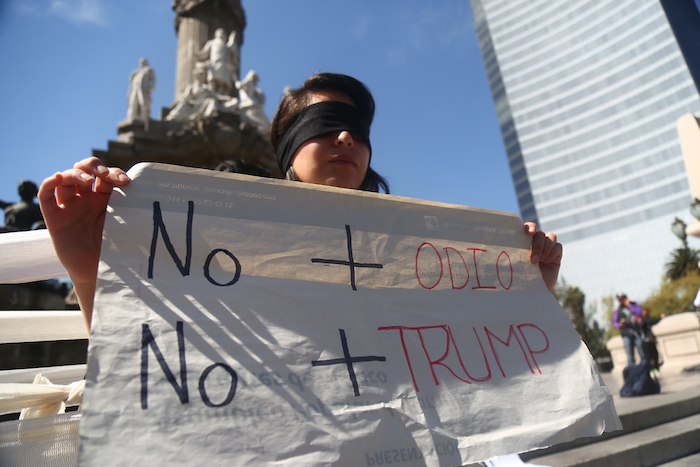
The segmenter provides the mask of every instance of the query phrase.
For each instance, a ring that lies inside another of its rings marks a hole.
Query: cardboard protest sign
[[[390,196],[156,164],[141,164],[129,171],[134,183],[112,196],[107,216],[92,329],[81,441],[82,465],[148,464],[305,465],[459,465],[621,428],[610,395],[598,377],[594,363],[553,296],[545,288],[537,266],[529,263],[529,240],[515,215]]]

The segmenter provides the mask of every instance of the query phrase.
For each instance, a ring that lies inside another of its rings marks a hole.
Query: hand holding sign
[[[130,181],[120,168],[106,168],[99,159],[92,157],[76,163],[72,169],[57,173],[45,179],[40,188],[38,195],[45,221],[59,258],[68,272],[75,287],[84,316],[89,327],[92,313],[93,299],[106,208],[113,188],[127,185]]]
[[[288,182],[256,182],[246,177],[158,165],[141,165],[129,172],[135,181],[122,193],[115,193],[106,224],[90,356],[85,415],[81,428],[83,464],[108,464],[132,456],[142,462],[173,459],[186,465],[204,457],[260,465],[284,460],[292,464],[380,465],[389,459],[406,465],[461,464],[619,428],[610,395],[595,375],[595,366],[566,316],[544,286],[538,268],[530,262],[530,240],[514,215]]]
[[[531,254],[530,258],[533,263],[539,264],[543,279],[548,289],[553,292],[557,282],[563,251],[562,245],[557,242],[557,237],[555,233],[545,233],[537,230],[536,224],[532,222],[527,222],[523,225],[528,235],[532,236]]]

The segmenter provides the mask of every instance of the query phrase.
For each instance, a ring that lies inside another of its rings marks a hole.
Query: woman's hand
[[[532,263],[539,263],[541,273],[544,281],[548,289],[553,292],[557,282],[563,251],[562,245],[557,242],[557,237],[555,233],[545,233],[537,230],[536,224],[532,222],[526,222],[524,226],[526,233],[532,237],[530,259]]]
[[[38,197],[46,225],[49,231],[58,257],[71,277],[82,310],[88,324],[90,323],[106,208],[112,189],[126,185],[131,181],[120,168],[108,168],[95,156],[76,163],[72,169],[57,173],[45,179],[42,183],[38,193]]]

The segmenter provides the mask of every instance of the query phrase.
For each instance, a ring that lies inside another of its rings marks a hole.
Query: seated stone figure
[[[0,200],[0,208],[4,209],[5,223],[4,231],[22,231],[31,230],[36,225],[43,226],[43,217],[39,205],[34,202],[38,190],[37,185],[28,180],[23,180],[19,182],[18,191],[21,201],[15,203],[7,202]]]
[[[239,91],[239,111],[244,121],[248,122],[257,128],[262,134],[268,134],[270,127],[270,123],[266,116],[264,111],[265,99],[264,93],[258,88],[259,76],[254,70],[250,70],[242,81],[237,82],[237,87]]]
[[[197,118],[209,116],[221,107],[216,94],[207,82],[207,72],[203,67],[197,66],[194,71],[194,81],[186,89],[182,97],[166,116],[165,120],[170,121],[174,120],[179,121],[195,120]]]

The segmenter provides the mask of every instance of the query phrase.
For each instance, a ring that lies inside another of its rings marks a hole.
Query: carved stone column
[[[179,99],[193,79],[193,71],[197,61],[196,54],[209,39],[213,38],[215,29],[223,28],[227,36],[235,30],[239,47],[243,46],[243,34],[246,24],[245,14],[241,4],[241,0],[174,0],[173,9],[176,14],[175,25],[178,41],[176,71],[175,102]]]

